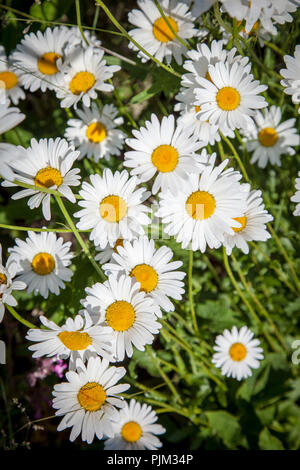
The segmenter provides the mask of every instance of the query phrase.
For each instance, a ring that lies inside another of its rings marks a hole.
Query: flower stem
[[[20,315],[17,312],[13,307],[6,304],[5,305],[7,309],[15,319],[19,321],[21,323],[29,328],[31,328],[36,329],[37,327],[33,324],[30,322],[26,320]]]
[[[227,137],[220,133],[221,137],[231,150],[240,167],[241,170],[246,181],[247,182],[249,182],[249,178],[246,171],[244,166],[238,154],[233,145]]]
[[[0,224],[0,228],[2,228],[10,230],[24,231],[43,232],[48,232],[67,233],[73,233],[73,230],[69,229],[59,228],[44,228],[34,227],[16,226],[12,225]],[[82,230],[78,232],[89,232],[92,230]]]
[[[199,330],[197,322],[196,314],[194,306],[193,298],[192,285],[192,280],[193,260],[193,251],[190,247],[189,259],[188,278],[188,291],[189,297],[190,309],[192,317],[192,321],[194,326],[195,333],[198,335],[199,334]]]
[[[80,7],[79,0],[75,0],[76,10],[76,14],[78,27],[80,31],[82,37],[87,46],[89,46],[89,43],[84,34],[84,32],[82,26],[81,20]]]

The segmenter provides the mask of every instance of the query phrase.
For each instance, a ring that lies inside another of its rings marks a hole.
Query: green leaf
[[[284,448],[281,442],[278,438],[271,434],[268,428],[264,428],[261,432],[259,436],[259,448],[263,450],[284,450]]]
[[[225,411],[211,411],[205,413],[208,419],[210,425],[217,435],[219,436],[226,446],[232,449],[236,449],[241,440],[241,428],[239,423],[238,418]]]

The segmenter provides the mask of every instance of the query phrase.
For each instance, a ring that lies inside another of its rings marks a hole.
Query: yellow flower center
[[[220,108],[225,111],[231,111],[235,109],[239,106],[240,102],[240,95],[238,91],[234,88],[230,87],[222,87],[218,92],[216,96],[217,103]]]
[[[90,337],[87,333],[84,333],[76,331],[74,332],[64,331],[60,333],[59,332],[58,336],[62,343],[69,349],[73,351],[85,350],[88,346],[92,344],[92,341]]]
[[[106,137],[107,135],[107,131],[105,126],[100,122],[92,122],[88,127],[86,131],[86,135],[89,140],[90,141],[94,143],[99,143],[103,141]]]
[[[39,275],[47,275],[51,273],[54,270],[55,266],[55,261],[52,255],[48,253],[44,252],[41,252],[34,256],[34,257],[31,264],[32,264],[32,270]]]
[[[200,106],[196,105],[195,108],[196,113],[198,113],[200,110],[201,109]]]
[[[142,264],[135,266],[132,270],[130,274],[131,277],[135,277],[138,282],[140,282],[140,289],[145,292],[148,293],[155,289],[158,283],[158,276],[154,268],[146,264]]]
[[[14,72],[8,71],[3,71],[5,72],[0,72],[0,89],[3,88],[8,90],[11,89],[17,85],[18,81],[18,79]]]
[[[53,186],[59,187],[62,183],[63,182],[63,178],[59,170],[49,167],[47,167],[40,170],[39,170],[34,179],[34,182],[36,186],[44,187],[45,188],[49,188]]]
[[[173,30],[174,31],[172,31],[168,25],[163,17],[158,18],[154,23],[153,28],[153,34],[156,39],[161,42],[165,43],[170,41],[174,39],[175,36],[173,32],[177,33],[178,31],[178,25],[176,21],[172,18],[168,16],[166,17]]]
[[[233,232],[238,232],[242,231],[245,227],[246,226],[247,218],[245,216],[241,216],[243,217],[238,217],[233,219],[235,220],[241,224],[241,227],[240,228],[234,227],[231,228],[235,231]]]
[[[186,202],[186,210],[189,216],[197,220],[202,220],[207,219],[214,213],[216,205],[214,197],[209,193],[205,191],[200,191],[200,190],[191,194],[188,198]]]
[[[113,222],[118,222],[124,218],[127,212],[127,205],[123,198],[115,195],[111,195],[106,197],[101,201],[100,206],[100,214],[102,218],[108,222],[115,223]]]
[[[123,247],[124,245],[124,240],[120,238],[115,242],[115,244],[113,250],[116,253],[118,253],[117,249],[119,246]]]
[[[142,435],[142,431],[141,426],[137,423],[133,421],[130,421],[123,425],[121,432],[122,438],[128,442],[135,442],[139,440]]]
[[[205,76],[206,79],[212,82],[211,76],[210,75],[208,71],[207,72]]]
[[[7,282],[7,278],[5,274],[4,273],[0,273],[0,285],[6,284]]]
[[[259,21],[260,20],[256,21],[249,33],[246,34],[250,34],[257,30],[259,27]],[[243,22],[241,21],[237,21],[237,27],[239,28]],[[244,33],[246,33],[245,28],[244,26],[241,30]]]
[[[77,396],[80,406],[87,411],[91,412],[98,411],[106,401],[106,393],[103,387],[99,384],[95,382],[89,382],[81,387],[79,391]]]
[[[241,343],[233,343],[229,350],[229,354],[232,360],[238,362],[242,361],[246,356],[247,354],[247,350],[245,346]]]
[[[133,324],[135,320],[135,312],[133,306],[129,302],[125,301],[116,301],[107,308],[106,313],[106,320],[109,326],[116,331],[125,331],[129,329]]]
[[[259,131],[258,136],[259,141],[261,145],[267,147],[271,147],[275,145],[278,139],[278,134],[274,128],[270,127],[267,127]]]
[[[178,153],[176,149],[172,146],[168,145],[161,145],[155,149],[152,154],[152,162],[155,167],[161,172],[170,172],[174,170],[177,165],[178,161]]]
[[[83,72],[78,72],[72,79],[69,84],[69,88],[72,93],[78,96],[81,92],[85,93],[92,88],[96,81],[94,76],[92,73],[85,71],[81,71]]]
[[[53,52],[49,52],[44,54],[38,59],[38,68],[41,73],[45,75],[53,75],[57,73],[58,69],[56,65],[57,60],[62,57],[58,54]]]

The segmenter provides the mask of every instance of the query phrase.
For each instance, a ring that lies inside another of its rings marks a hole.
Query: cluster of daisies
[[[135,26],[129,33],[134,41],[143,47],[146,54],[133,43],[128,44],[145,63],[151,55],[170,64],[172,58],[184,67],[180,90],[175,98],[174,113],[160,120],[155,114],[128,138],[121,128],[123,121],[113,104],[98,105],[95,101],[99,92],[113,91],[112,76],[120,67],[106,65],[100,41],[87,31],[83,39],[77,28],[60,27],[26,35],[9,57],[0,48],[0,87],[4,103],[0,105],[0,135],[18,125],[25,117],[15,105],[26,96],[23,91],[50,90],[56,93],[62,107],[73,108],[74,113],[67,123],[64,138],[32,140],[28,148],[0,143],[0,175],[4,178],[2,186],[22,189],[12,195],[13,199],[28,198],[28,205],[33,211],[41,206],[44,219],[51,221],[51,205],[55,197],[59,206],[63,207],[62,196],[73,204],[77,230],[87,231],[97,253],[94,259],[102,268],[108,280],[86,288],[81,309],[74,318],[68,317],[61,326],[41,315],[42,328],[29,329],[26,338],[34,344],[29,347],[35,357],[57,357],[68,361],[66,381],[55,386],[53,403],[57,416],[63,416],[57,430],[71,428],[71,441],[80,436],[90,444],[95,437],[105,440],[105,449],[156,449],[162,445],[157,436],[165,432],[151,407],[132,400],[126,404],[123,395],[130,385],[118,383],[126,373],[125,368],[114,364],[131,357],[135,348],[140,351],[152,344],[161,327],[160,318],[175,309],[173,301],[180,301],[184,293],[184,272],[179,270],[183,263],[173,260],[173,251],[164,244],[157,249],[154,239],[146,235],[154,216],[162,222],[164,235],[174,237],[182,248],[202,252],[223,246],[229,256],[235,246],[247,255],[249,241],[266,241],[270,236],[266,226],[273,218],[265,208],[261,192],[242,182],[242,174],[228,166],[228,158],[217,163],[217,155],[210,146],[241,133],[240,140],[252,155],[251,162],[264,169],[268,164],[281,165],[281,155],[294,155],[300,140],[293,118],[283,122],[280,107],[269,106],[263,94],[268,87],[254,79],[248,57],[238,55],[236,49],[225,49],[225,39],[205,43],[207,31],[195,21],[198,16],[213,5],[214,1],[162,0],[163,17],[153,0],[137,0],[138,8],[129,13],[129,22]],[[5,266],[0,262],[0,316],[2,321],[5,305],[12,308],[17,304],[12,291],[24,289],[47,299],[50,294],[58,295],[73,276],[71,244],[44,228],[38,233],[29,230],[26,240],[16,239]],[[239,330],[235,327],[217,337],[213,362],[225,376],[240,380],[250,376],[264,356],[259,341],[245,325]],[[244,26],[243,34],[262,29],[274,34],[275,25],[291,20],[298,1],[222,0],[222,8]],[[83,158],[98,160],[121,155],[125,143],[129,149],[124,154],[124,170],[113,172],[107,168],[82,182],[77,164]],[[294,58],[286,56],[287,70],[282,70],[283,84],[295,103],[300,102],[299,83],[300,51],[297,46]],[[295,184],[297,191],[292,200],[300,203],[300,177]],[[192,51],[187,47],[191,38],[202,39]],[[75,195],[72,188],[79,186],[81,190]],[[294,215],[300,215],[299,203]]]

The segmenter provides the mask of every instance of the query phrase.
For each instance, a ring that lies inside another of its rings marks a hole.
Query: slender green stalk
[[[223,21],[219,7],[218,2],[218,1],[214,3],[214,14],[216,18],[220,25],[221,26],[229,33],[232,34],[232,31],[230,27],[227,23]]]
[[[7,309],[15,319],[19,321],[21,323],[29,328],[33,328],[36,329],[37,327],[33,324],[30,322],[26,320],[20,315],[17,312],[13,307],[6,304],[5,305]]]
[[[93,26],[92,24],[93,31],[94,31],[98,22],[100,10],[100,6],[98,5],[96,5],[95,8],[95,13],[93,21]]]
[[[242,48],[241,45],[239,38],[240,37],[239,30],[237,23],[237,19],[235,18],[233,18],[233,32],[234,42],[239,52],[243,57],[244,55],[244,53]]]
[[[146,349],[149,356],[162,378],[165,382],[168,387],[176,400],[180,403],[182,403],[182,401],[178,392],[168,377],[160,366],[159,361],[151,349],[152,348],[147,347]]]
[[[90,252],[88,247],[82,238],[76,227],[65,206],[60,196],[56,196],[56,200],[68,224],[72,230],[78,242],[91,263],[99,275],[102,280],[105,280],[105,276],[101,269],[97,263],[92,256]]]
[[[59,228],[46,228],[32,227],[16,226],[12,225],[0,224],[0,228],[2,228],[10,230],[24,231],[43,232],[47,232],[68,233],[73,233],[73,230],[69,229]],[[86,232],[88,233],[92,230],[81,230],[78,232]]]
[[[246,181],[247,182],[249,182],[249,179],[247,173],[243,164],[236,150],[230,140],[222,134],[220,132],[220,134],[222,138],[226,143],[231,150],[240,167],[241,170]]]
[[[122,32],[125,37],[130,41],[142,52],[151,59],[151,60],[170,73],[180,78],[181,78],[181,75],[174,70],[171,66],[167,66],[161,62],[155,57],[153,56],[147,51],[138,43],[134,40],[117,20],[111,13],[102,0],[96,0],[96,1],[104,11],[111,21],[116,27],[120,32]]]
[[[82,26],[81,20],[80,5],[79,0],[75,0],[76,10],[76,14],[78,27],[80,31],[82,37],[87,46],[89,46],[89,43],[84,34],[84,32]]]
[[[271,43],[268,41],[264,40],[264,44],[275,51],[277,53],[282,56],[286,55],[286,53],[276,45],[272,43]]]
[[[226,157],[223,146],[221,141],[220,141],[218,142],[217,143],[217,144],[220,156],[222,161],[226,158]]]
[[[185,47],[189,49],[191,49],[190,45],[181,38],[177,33],[172,26],[170,22],[166,16],[158,0],[154,0],[154,2],[160,13],[162,17],[171,31],[181,44]]]
[[[199,330],[197,322],[196,314],[194,306],[193,297],[192,279],[193,263],[193,251],[190,247],[189,258],[188,279],[188,288],[189,298],[190,308],[192,319],[193,324],[195,332],[198,336]]]

